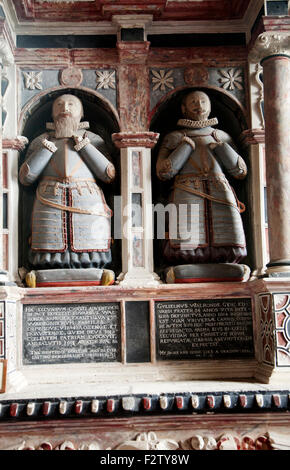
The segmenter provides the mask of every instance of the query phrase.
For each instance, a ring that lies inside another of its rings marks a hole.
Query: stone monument
[[[28,149],[26,159],[20,169],[19,178],[22,185],[30,185],[38,181],[33,208],[29,252],[29,261],[33,270],[26,276],[26,281],[29,286],[96,285],[106,285],[114,283],[114,272],[105,268],[111,261],[111,220],[112,212],[106,203],[103,192],[97,182],[111,183],[115,176],[115,168],[108,158],[105,143],[100,136],[88,131],[89,123],[81,120],[83,116],[82,102],[75,95],[65,94],[55,99],[52,109],[53,123],[47,123],[47,132],[42,134],[32,141]]]
[[[178,129],[166,135],[159,150],[156,169],[158,178],[163,181],[174,179],[173,190],[170,197],[171,207],[168,238],[164,243],[163,256],[169,268],[166,272],[166,282],[234,281],[244,280],[249,274],[249,267],[237,264],[247,255],[245,236],[241,216],[246,207],[239,201],[224,172],[237,179],[244,179],[247,174],[247,167],[243,159],[237,152],[230,136],[225,132],[212,126],[219,124],[216,118],[209,119],[212,105],[207,94],[202,91],[191,91],[183,98],[182,107],[183,119],[179,119],[177,123]]]

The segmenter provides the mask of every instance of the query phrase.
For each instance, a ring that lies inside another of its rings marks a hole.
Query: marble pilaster
[[[159,277],[154,273],[153,254],[152,198],[151,183],[151,149],[156,143],[158,135],[152,132],[144,132],[142,133],[125,133],[113,134],[113,140],[116,146],[120,149],[121,157],[121,192],[122,196],[121,209],[122,244],[122,272],[117,281],[122,285],[139,287],[159,285]]]

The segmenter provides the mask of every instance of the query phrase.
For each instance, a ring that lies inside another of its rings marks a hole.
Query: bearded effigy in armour
[[[72,272],[71,283],[75,280],[96,281],[97,285],[104,273],[104,269],[111,261],[111,220],[112,212],[106,203],[103,192],[97,183],[98,180],[108,184],[115,178],[115,169],[109,159],[105,143],[100,136],[88,131],[89,123],[80,121],[83,117],[83,107],[81,102],[76,96],[67,94],[59,97],[54,101],[52,111],[53,123],[47,123],[47,132],[34,139],[28,148],[26,160],[21,166],[19,176],[22,185],[30,185],[39,179],[36,193],[32,216],[31,239],[29,250],[29,260],[33,268],[47,274],[42,278],[42,285],[47,280],[53,281],[48,273],[53,273],[53,277],[58,277],[62,271],[67,278]],[[87,276],[93,274],[93,280]]]
[[[159,151],[156,170],[158,178],[163,181],[174,179],[174,185],[170,200],[177,212],[177,227],[175,231],[169,228],[169,235],[164,244],[163,257],[170,268],[167,273],[167,282],[197,282],[201,280],[243,280],[248,270],[246,266],[237,264],[247,255],[245,238],[241,215],[245,207],[237,198],[225,175],[226,171],[233,178],[244,179],[248,171],[245,162],[237,152],[230,136],[226,132],[213,128],[218,122],[216,118],[209,119],[211,104],[208,95],[201,91],[193,91],[185,96],[182,103],[182,112],[184,117],[177,122],[178,129],[165,136]]]

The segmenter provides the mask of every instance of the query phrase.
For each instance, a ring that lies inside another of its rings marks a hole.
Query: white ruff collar
[[[177,125],[184,127],[195,129],[199,128],[198,129],[207,127],[211,126],[216,125],[218,124],[218,120],[217,118],[213,118],[211,119],[195,121],[188,119],[179,119],[177,123]]]
[[[78,126],[78,130],[84,129],[88,129],[90,126],[88,121],[82,121],[84,122],[80,122]],[[55,124],[53,122],[49,122],[47,123],[46,124],[46,129],[51,130],[55,130]]]

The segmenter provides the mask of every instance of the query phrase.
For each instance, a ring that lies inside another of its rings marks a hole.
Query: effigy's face
[[[194,120],[202,120],[207,119],[211,111],[211,105],[209,97],[203,92],[196,91],[191,93],[186,97],[182,110],[185,117]]]
[[[53,108],[52,112],[54,121],[59,118],[72,117],[73,119],[80,120],[82,115],[82,105],[79,99],[72,95],[63,95],[57,98],[53,104]]]

